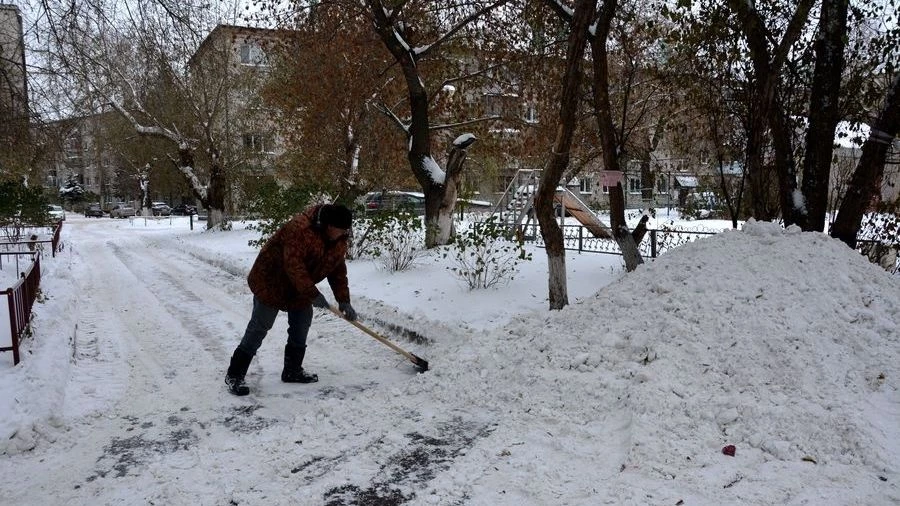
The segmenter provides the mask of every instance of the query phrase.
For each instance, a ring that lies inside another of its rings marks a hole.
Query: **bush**
[[[302,211],[311,204],[315,192],[313,187],[294,186],[282,189],[276,182],[270,180],[262,183],[256,188],[252,198],[248,203],[247,209],[250,214],[259,217],[258,223],[248,225],[247,229],[260,231],[260,239],[248,241],[249,246],[261,247],[274,233],[297,213]]]
[[[392,272],[401,271],[411,268],[424,252],[424,227],[422,217],[403,211],[397,211],[358,218],[354,220],[354,236],[348,256],[352,258],[365,258],[380,259],[386,269]]]
[[[46,203],[40,187],[34,188],[28,187],[24,183],[8,179],[0,182],[0,227],[7,241],[12,242],[19,242],[27,228],[42,225],[48,222]]]
[[[448,267],[451,271],[464,281],[470,290],[488,288],[511,281],[518,271],[518,264],[522,261],[530,261],[533,257],[524,250],[524,240],[517,238],[513,232],[493,216],[486,221],[475,223],[466,231],[457,234],[453,241],[445,250],[444,257],[452,256],[456,262],[455,266]]]

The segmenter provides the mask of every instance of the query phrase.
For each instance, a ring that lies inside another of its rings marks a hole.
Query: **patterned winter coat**
[[[299,309],[308,305],[320,293],[315,284],[326,278],[338,302],[350,302],[345,258],[347,251],[347,239],[341,239],[333,243],[327,241],[323,227],[315,225],[315,219],[319,206],[314,206],[297,215],[284,225],[265,243],[256,259],[248,277],[248,283],[253,294],[268,306],[285,311]]]

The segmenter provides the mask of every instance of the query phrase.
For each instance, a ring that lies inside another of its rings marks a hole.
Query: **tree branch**
[[[558,15],[561,20],[568,25],[571,21],[574,14],[573,10],[559,0],[545,0],[545,4]]]
[[[434,131],[450,129],[480,123],[487,121],[498,120],[503,118],[497,114],[493,116],[473,119],[455,123],[446,124],[438,125],[434,125],[430,126],[430,130]]]
[[[471,14],[458,23],[456,26],[452,27],[449,31],[432,43],[421,48],[415,48],[413,52],[417,60],[427,55],[447,41],[451,39],[457,32],[473,21],[479,18],[484,14],[508,2],[510,0],[497,0],[492,4],[481,9]]]
[[[407,135],[409,134],[409,128],[407,124],[395,114],[394,115],[393,111],[380,101],[376,102],[373,102],[374,107],[384,114]]]
[[[801,34],[804,26],[808,19],[809,13],[815,0],[801,0],[798,4],[795,12],[784,34],[780,43],[776,47],[773,54],[772,68],[777,70],[781,68],[788,56],[790,49]]]
[[[162,138],[170,140],[180,145],[187,140],[170,130],[159,126],[144,126],[127,110],[119,103],[113,100],[110,104],[113,108],[131,124],[137,133],[141,135]]]

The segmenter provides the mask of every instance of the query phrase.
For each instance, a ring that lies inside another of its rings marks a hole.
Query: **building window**
[[[537,108],[535,104],[529,102],[524,104],[524,109],[523,120],[528,123],[538,123],[538,117]]]
[[[270,135],[257,133],[248,133],[243,135],[243,145],[245,150],[252,153],[270,154],[274,153],[274,144]]]
[[[602,188],[602,193],[608,195],[610,191],[610,187],[605,185],[603,185]]]
[[[77,160],[81,158],[83,149],[82,140],[80,136],[74,136],[74,135],[67,138],[64,142],[64,149],[67,160]]]
[[[249,65],[264,66],[269,64],[265,53],[258,43],[246,42],[240,45],[240,60],[241,64]]]
[[[668,190],[666,177],[662,175],[657,175],[656,183],[657,193],[666,193]]]
[[[485,94],[484,98],[484,102],[485,114],[492,116],[501,116],[503,112],[502,99],[501,95],[491,94]]]
[[[628,176],[628,191],[633,194],[641,192],[641,182],[640,177],[632,176]]]
[[[579,189],[581,193],[589,194],[592,193],[592,178],[586,177],[582,177],[579,181]]]
[[[484,94],[482,99],[485,112],[487,115],[513,118],[520,114],[516,111],[521,111],[519,97],[513,94],[507,94],[496,92],[489,92]]]

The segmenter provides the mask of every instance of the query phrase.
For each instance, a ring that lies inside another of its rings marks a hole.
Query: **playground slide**
[[[556,193],[555,200],[560,203],[568,214],[575,218],[597,238],[602,238],[609,239],[613,238],[612,232],[588,207],[584,202],[569,190],[568,189]]]

